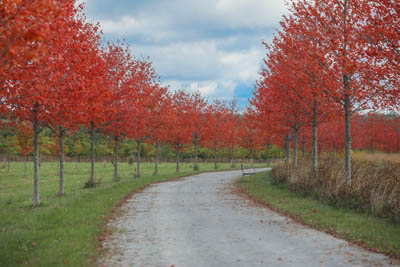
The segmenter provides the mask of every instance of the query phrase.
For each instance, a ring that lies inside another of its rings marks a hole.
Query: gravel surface
[[[232,192],[233,182],[241,176],[241,171],[229,171],[227,172],[207,173],[189,177],[182,180],[152,185],[140,193],[136,194],[122,207],[119,215],[108,223],[107,227],[112,233],[102,242],[106,252],[98,261],[99,266],[158,266],[162,267],[215,266],[336,266],[387,266],[391,260],[383,255],[372,253],[354,246],[349,246],[347,242],[310,228],[303,226],[264,207],[258,206]]]

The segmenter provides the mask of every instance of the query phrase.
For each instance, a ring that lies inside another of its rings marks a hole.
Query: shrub
[[[307,159],[300,160],[297,168],[283,164],[277,166],[272,170],[271,175],[273,179],[276,183],[284,183],[288,185],[290,190],[304,194],[311,194],[320,200],[325,201],[334,205],[343,206],[361,211],[367,211],[377,216],[381,217],[390,218],[396,221],[400,222],[400,164],[396,162],[384,161],[352,160],[352,182],[350,186],[346,184],[344,172],[344,162],[343,158],[331,155],[319,159],[319,165],[316,173],[312,172],[311,160]]]

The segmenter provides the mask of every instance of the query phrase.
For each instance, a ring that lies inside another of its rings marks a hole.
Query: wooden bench
[[[254,167],[250,168],[246,168],[244,164],[242,163],[241,163],[242,179],[245,177],[243,176],[256,174],[256,171]]]

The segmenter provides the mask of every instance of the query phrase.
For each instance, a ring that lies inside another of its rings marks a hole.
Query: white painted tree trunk
[[[91,124],[90,135],[90,139],[91,163],[91,174],[90,179],[92,187],[93,186],[95,185],[95,179],[94,175],[95,169],[95,153],[94,149],[95,135],[94,123],[92,121]]]
[[[313,106],[313,127],[312,146],[312,168],[313,172],[316,172],[318,167],[318,148],[317,150],[318,143],[317,130],[318,132],[317,109],[317,105],[316,101],[314,101]]]
[[[117,181],[119,180],[118,173],[118,169],[119,153],[119,137],[117,136],[115,136],[115,140],[114,163],[114,176],[113,181]]]
[[[65,130],[64,130],[60,128],[59,135],[60,156],[60,160],[59,175],[60,180],[59,189],[59,195],[64,195],[64,163],[65,159],[64,150],[64,142]]]
[[[33,142],[34,148],[33,154],[34,158],[34,189],[33,206],[37,206],[40,205],[39,186],[39,133],[40,135],[39,123],[36,118],[36,112],[34,115],[33,128],[34,134],[34,138]]]

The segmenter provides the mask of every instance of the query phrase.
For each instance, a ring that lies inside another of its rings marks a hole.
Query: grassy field
[[[334,207],[320,202],[310,197],[305,197],[297,193],[292,192],[284,185],[275,185],[267,172],[263,172],[247,178],[237,184],[254,199],[260,201],[275,210],[294,219],[299,222],[317,229],[327,232],[356,244],[370,249],[374,251],[382,252],[400,259],[400,226],[388,220],[375,217],[365,213],[358,213],[352,210]]]
[[[75,163],[67,163],[65,167],[65,197],[58,197],[58,168],[56,163],[43,163],[40,169],[40,194],[42,205],[36,208],[32,208],[33,182],[33,164],[28,164],[28,178],[24,178],[23,169],[23,163],[12,163],[10,173],[5,169],[0,169],[0,266],[17,266],[21,265],[40,266],[87,266],[93,264],[93,260],[97,254],[98,237],[103,231],[107,218],[123,199],[132,192],[149,184],[198,173],[193,171],[189,165],[182,164],[180,174],[175,173],[175,163],[164,163],[159,166],[159,176],[153,176],[153,163],[142,163],[142,177],[138,179],[133,178],[135,166],[121,163],[119,168],[120,182],[112,182],[113,166],[109,163],[105,168],[102,163],[96,164],[96,179],[101,181],[100,185],[91,189],[83,189],[84,183],[88,180],[90,167],[89,163],[80,163],[75,169]],[[200,164],[200,172],[214,171],[212,164]],[[220,164],[219,170],[230,169],[229,164]]]

